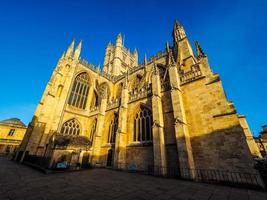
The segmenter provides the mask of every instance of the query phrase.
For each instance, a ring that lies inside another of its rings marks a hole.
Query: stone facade
[[[161,167],[161,173],[166,173],[167,168],[186,169],[207,169],[224,170],[240,172],[253,172],[253,161],[251,153],[257,154],[257,149],[250,148],[251,144],[247,139],[253,136],[242,123],[233,104],[227,100],[218,74],[213,73],[209,65],[207,56],[196,41],[196,53],[195,54],[183,28],[176,20],[173,30],[173,45],[166,44],[165,49],[149,59],[145,58],[142,64],[138,63],[138,54],[136,50],[132,53],[123,46],[123,40],[120,33],[117,38],[114,46],[110,42],[106,49],[103,71],[100,66],[95,67],[84,60],[80,58],[81,41],[75,49],[73,41],[69,47],[59,60],[48,83],[30,124],[20,150],[19,160],[23,160],[25,154],[51,158],[50,166],[65,159],[69,162],[88,163],[97,166],[114,166],[120,168],[132,168],[143,170],[148,166]]]
[[[23,122],[16,118],[10,118],[12,119],[8,119],[0,121],[0,155],[7,155],[14,152],[19,146],[22,141],[25,134],[27,128]]]

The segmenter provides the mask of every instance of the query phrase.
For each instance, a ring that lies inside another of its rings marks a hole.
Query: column
[[[173,114],[175,121],[174,125],[175,127],[175,131],[177,146],[181,176],[184,176],[185,178],[189,176],[194,176],[189,169],[194,169],[194,163],[190,138],[188,129],[186,119],[183,102],[181,89],[180,88],[180,81],[176,65],[174,63],[169,66],[169,73],[171,89],[171,96],[172,102]]]
[[[114,160],[114,164],[115,168],[125,169],[127,168],[126,161],[126,155],[127,135],[127,123],[128,103],[128,96],[129,94],[127,82],[127,76],[126,78],[122,92],[121,98],[121,102],[119,110],[118,130],[117,131],[116,136],[115,149]]]
[[[167,173],[166,164],[165,142],[164,137],[164,130],[163,113],[162,109],[161,92],[161,88],[159,72],[155,63],[152,78],[152,103],[153,123],[152,129],[153,137],[153,143],[154,163],[154,169],[155,173],[159,173],[159,175],[163,175]]]
[[[92,159],[91,161],[93,165],[97,165],[102,164],[98,162],[100,162],[101,150],[101,143],[102,135],[104,124],[105,113],[107,105],[107,89],[103,90],[105,91],[100,91],[101,95],[100,93],[101,99],[99,112],[97,118],[96,132],[95,137],[93,143]]]

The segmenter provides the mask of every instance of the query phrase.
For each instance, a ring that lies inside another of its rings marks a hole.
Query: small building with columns
[[[180,171],[184,169],[206,169],[223,170],[239,172],[253,172],[252,148],[255,154],[260,153],[250,146],[256,144],[249,140],[253,137],[247,129],[246,119],[242,116],[242,123],[232,102],[227,100],[219,74],[213,72],[208,62],[208,58],[197,41],[194,52],[182,25],[176,21],[173,28],[172,35],[173,41],[171,46],[167,41],[165,48],[149,59],[145,57],[142,63],[138,63],[138,53],[136,49],[132,52],[124,47],[121,33],[117,36],[115,44],[108,43],[106,50],[103,67],[96,67],[81,58],[80,54],[82,46],[81,42],[75,47],[74,40],[59,60],[45,89],[19,150],[16,159],[22,161],[28,157],[33,156],[42,157],[50,159],[49,167],[54,167],[62,161],[73,164],[115,167],[125,169],[133,167],[137,170],[146,170],[148,166],[161,169],[161,173],[168,173],[168,169],[176,169]]]

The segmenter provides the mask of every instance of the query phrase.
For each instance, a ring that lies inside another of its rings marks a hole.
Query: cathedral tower
[[[114,46],[109,42],[106,48],[103,71],[111,75],[117,76],[123,74],[121,73],[125,73],[128,69],[138,66],[138,53],[136,48],[132,54],[130,50],[125,48],[123,43],[124,43],[121,32],[119,33],[116,39],[115,46]]]

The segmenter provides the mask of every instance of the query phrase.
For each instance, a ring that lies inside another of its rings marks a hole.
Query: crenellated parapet
[[[191,68],[191,70],[187,72],[185,72],[181,70],[179,72],[180,80],[181,84],[185,84],[193,81],[203,77],[203,75],[200,69],[199,65],[193,65]]]
[[[88,61],[84,59],[80,59],[79,62],[80,64],[88,68],[97,73],[97,68],[92,64],[88,63]]]
[[[112,109],[117,108],[121,105],[120,104],[121,99],[119,98],[111,98],[111,99],[107,104],[107,110],[111,110]]]
[[[133,89],[133,90],[129,92],[129,103],[143,98],[146,98],[152,95],[152,89],[151,84],[145,84],[142,88],[138,89]]]

